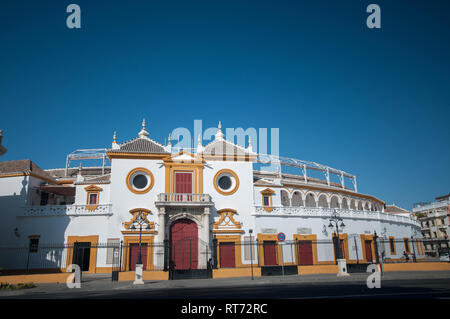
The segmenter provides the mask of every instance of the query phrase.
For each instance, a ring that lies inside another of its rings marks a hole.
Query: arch
[[[364,209],[366,211],[370,211],[369,204],[368,202],[365,202]]]
[[[332,196],[331,199],[330,204],[330,208],[340,208],[339,201],[338,197],[336,196]]]
[[[363,210],[363,206],[361,201],[358,201],[358,207],[357,205],[358,209],[358,210],[362,211]]]
[[[348,202],[347,198],[343,197],[342,199],[341,208],[343,209],[347,209],[349,208],[348,203]]]
[[[317,207],[315,196],[311,193],[309,193],[306,195],[305,202],[305,207]]]
[[[291,206],[290,203],[290,201],[288,193],[286,190],[282,190],[280,191],[281,205],[284,206]]]
[[[327,196],[325,194],[321,194],[319,197],[318,203],[318,207],[328,208],[329,207],[328,205]]]
[[[351,199],[350,205],[350,209],[356,210],[356,204],[354,199]]]
[[[302,198],[302,194],[300,192],[296,191],[295,191],[292,196],[291,203],[292,206],[296,206],[296,207],[300,206],[304,206],[304,203]]]

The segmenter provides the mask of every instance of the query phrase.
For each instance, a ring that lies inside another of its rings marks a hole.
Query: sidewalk
[[[250,277],[210,279],[193,279],[179,280],[147,281],[142,285],[133,285],[132,282],[113,282],[109,277],[92,275],[88,277],[84,277],[80,289],[70,289],[64,284],[37,284],[35,288],[19,290],[0,290],[0,298],[5,297],[23,297],[30,296],[36,298],[46,298],[46,293],[58,296],[53,298],[74,298],[78,293],[85,292],[97,293],[100,295],[104,292],[108,292],[120,290],[138,291],[139,290],[166,290],[169,294],[171,289],[192,289],[230,287],[238,287],[261,286],[261,290],[266,285],[287,285],[311,283],[326,283],[358,282],[365,283],[370,273],[357,273],[347,277],[338,277],[334,274],[277,276],[255,277],[253,281]],[[409,272],[403,271],[401,272],[391,272],[385,273],[382,277],[382,281],[396,281],[416,279],[450,279],[450,271],[428,272]]]

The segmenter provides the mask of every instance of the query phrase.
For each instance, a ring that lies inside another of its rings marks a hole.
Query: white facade
[[[255,170],[254,165],[258,155],[251,151],[251,147],[245,149],[224,140],[220,127],[214,142],[198,148],[196,153],[170,153],[170,144],[164,147],[149,138],[144,125],[137,138],[121,144],[113,142],[113,146],[107,153],[111,162],[111,173],[103,176],[78,176],[73,178],[72,184],[58,185],[58,178],[51,180],[23,172],[0,173],[1,246],[28,247],[30,238],[39,237],[39,245],[64,244],[93,240],[92,244],[107,243],[113,240],[135,243],[139,235],[138,228],[132,229],[140,212],[145,212],[146,228],[141,237],[153,247],[150,265],[156,269],[163,269],[165,260],[164,241],[170,242],[175,231],[173,225],[182,220],[194,222],[198,241],[198,268],[203,268],[208,258],[214,255],[212,251],[214,235],[219,243],[229,241],[242,243],[249,240],[249,230],[253,231],[252,238],[261,243],[283,232],[288,243],[304,236],[315,236],[314,240],[325,242],[318,246],[315,263],[334,263],[333,248],[331,244],[332,232],[328,226],[332,212],[338,212],[346,226],[339,231],[346,239],[348,261],[363,258],[363,241],[376,233],[387,240],[390,236],[400,240],[417,235],[421,228],[414,218],[383,213],[384,202],[374,197],[334,185],[311,182],[302,176],[280,175]],[[75,187],[74,203],[70,205],[41,205],[36,190],[44,184],[67,189]],[[107,250],[97,250],[95,269],[112,267],[107,261]],[[282,249],[283,263],[295,263],[296,255],[291,248],[285,245]],[[2,269],[21,268],[15,264],[15,258],[4,255],[0,259]],[[245,249],[239,249],[236,264],[247,265],[251,262]],[[49,267],[65,268],[70,252],[66,252]],[[394,259],[401,258],[403,248],[399,248],[389,256]],[[134,184],[138,174],[145,186],[141,189]],[[417,258],[423,257],[423,252],[416,251]],[[223,190],[218,182],[224,175],[223,184]],[[189,179],[186,183],[177,174]]]

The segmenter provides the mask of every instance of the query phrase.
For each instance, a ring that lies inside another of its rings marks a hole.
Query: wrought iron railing
[[[287,207],[279,206],[271,206],[271,210],[267,210],[267,207],[263,206],[255,206],[255,213],[258,214],[281,215],[297,215],[301,216],[324,217],[329,217],[335,210],[339,213],[341,217],[346,218],[368,219],[383,220],[406,223],[420,226],[419,222],[413,218],[375,211],[365,211],[346,209],[315,207],[295,207],[291,206]]]

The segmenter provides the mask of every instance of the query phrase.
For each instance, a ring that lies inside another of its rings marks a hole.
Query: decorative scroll
[[[130,221],[124,223],[124,228],[128,230],[136,221],[136,220],[141,213],[144,220],[144,225],[147,225],[147,229],[154,229],[155,227],[154,222],[150,222],[147,218],[147,214],[151,214],[151,211],[143,208],[135,208],[137,209],[130,210],[129,213],[133,215]],[[136,227],[137,231],[139,231],[138,227]]]

